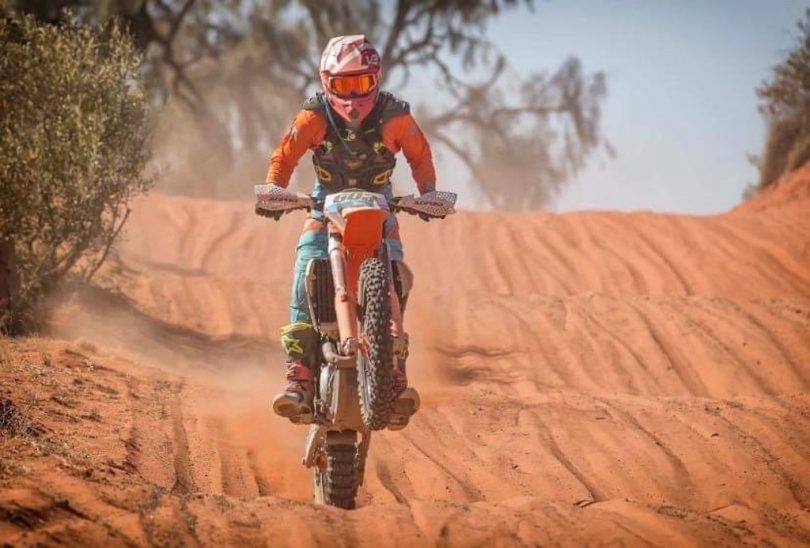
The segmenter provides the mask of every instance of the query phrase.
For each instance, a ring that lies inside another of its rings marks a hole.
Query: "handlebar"
[[[323,212],[326,201],[325,197],[316,197],[310,194],[299,193],[293,192],[273,184],[255,185],[254,191],[257,198],[256,213],[260,215],[272,217],[277,219],[286,212],[297,210],[315,211]],[[393,197],[386,200],[389,209],[394,213],[403,212],[418,216],[426,220],[430,218],[443,218],[447,215],[455,212],[454,207],[456,194],[448,192],[435,191],[416,197],[410,195]],[[359,191],[352,189],[347,192]]]
[[[307,195],[312,201],[312,205],[309,207],[294,207],[289,210],[294,210],[303,209],[307,211],[314,211],[323,213],[323,209],[325,205],[325,198],[317,198],[308,193]],[[399,203],[402,198],[407,198],[407,196],[395,196],[387,200],[389,208],[392,212],[404,212],[416,215],[418,213],[409,209],[409,208],[400,206]]]

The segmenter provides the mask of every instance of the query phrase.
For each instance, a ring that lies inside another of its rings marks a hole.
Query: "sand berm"
[[[270,415],[268,401],[283,379],[277,329],[285,322],[294,247],[303,215],[287,215],[278,224],[253,216],[251,203],[206,201],[154,195],[137,203],[123,245],[102,276],[102,285],[121,289],[91,289],[57,303],[48,337],[2,341],[0,357],[0,544],[193,545],[467,546],[472,545],[810,545],[810,170],[809,166],[771,190],[727,213],[711,216],[602,212],[508,214],[463,212],[438,223],[402,218],[402,234],[416,283],[405,319],[412,339],[411,379],[423,395],[423,408],[404,432],[375,434],[356,512],[310,505],[310,474],[299,464],[304,431]]]

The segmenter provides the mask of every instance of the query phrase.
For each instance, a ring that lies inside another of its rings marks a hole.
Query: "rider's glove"
[[[281,217],[286,211],[282,210],[274,211],[262,209],[256,205],[255,212],[257,215],[273,219],[278,221]],[[283,188],[276,183],[272,181],[268,181],[266,184],[274,187]]]
[[[420,193],[420,198],[425,198],[429,200],[434,199],[436,193],[434,189],[429,191]],[[418,213],[419,218],[428,223],[432,218],[438,218],[442,219],[446,216],[431,216],[427,214],[423,213]]]

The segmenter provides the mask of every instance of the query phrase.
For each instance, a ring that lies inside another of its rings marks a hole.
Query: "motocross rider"
[[[317,198],[348,188],[362,189],[392,197],[390,178],[394,170],[396,153],[402,150],[409,164],[420,195],[435,191],[436,176],[429,144],[410,112],[408,103],[379,88],[381,69],[380,55],[363,34],[331,38],[319,61],[322,91],[309,98],[272,154],[266,182],[287,188],[292,173],[302,155],[308,150],[312,151],[316,177],[313,196]],[[327,258],[328,238],[323,215],[313,210],[306,220],[297,246],[290,309],[290,323],[281,329],[282,342],[286,356],[286,388],[273,399],[273,409],[280,416],[291,418],[310,412],[313,398],[313,374],[318,354],[318,337],[312,325],[307,304],[305,270],[310,259]],[[396,218],[392,213],[384,224],[386,243],[390,258],[403,274],[410,274],[403,262],[403,251]],[[394,372],[392,397],[398,397],[408,387],[403,364],[408,351],[406,347],[398,352]],[[262,212],[277,219],[280,213]]]

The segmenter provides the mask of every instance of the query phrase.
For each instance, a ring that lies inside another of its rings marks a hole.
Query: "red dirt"
[[[0,543],[169,544],[509,545],[526,544],[810,544],[810,167],[771,191],[726,214],[706,217],[606,212],[551,214],[461,213],[440,223],[402,219],[407,259],[418,279],[406,318],[412,340],[411,377],[423,395],[424,407],[404,432],[375,434],[358,510],[351,512],[309,505],[309,473],[298,464],[304,431],[270,415],[267,402],[282,378],[276,330],[284,322],[298,217],[274,223],[252,216],[250,205],[154,196],[138,204],[117,264],[106,273],[122,283],[123,295],[90,290],[59,306],[52,324],[55,340],[6,341],[0,350],[2,394],[36,430],[0,434]]]

